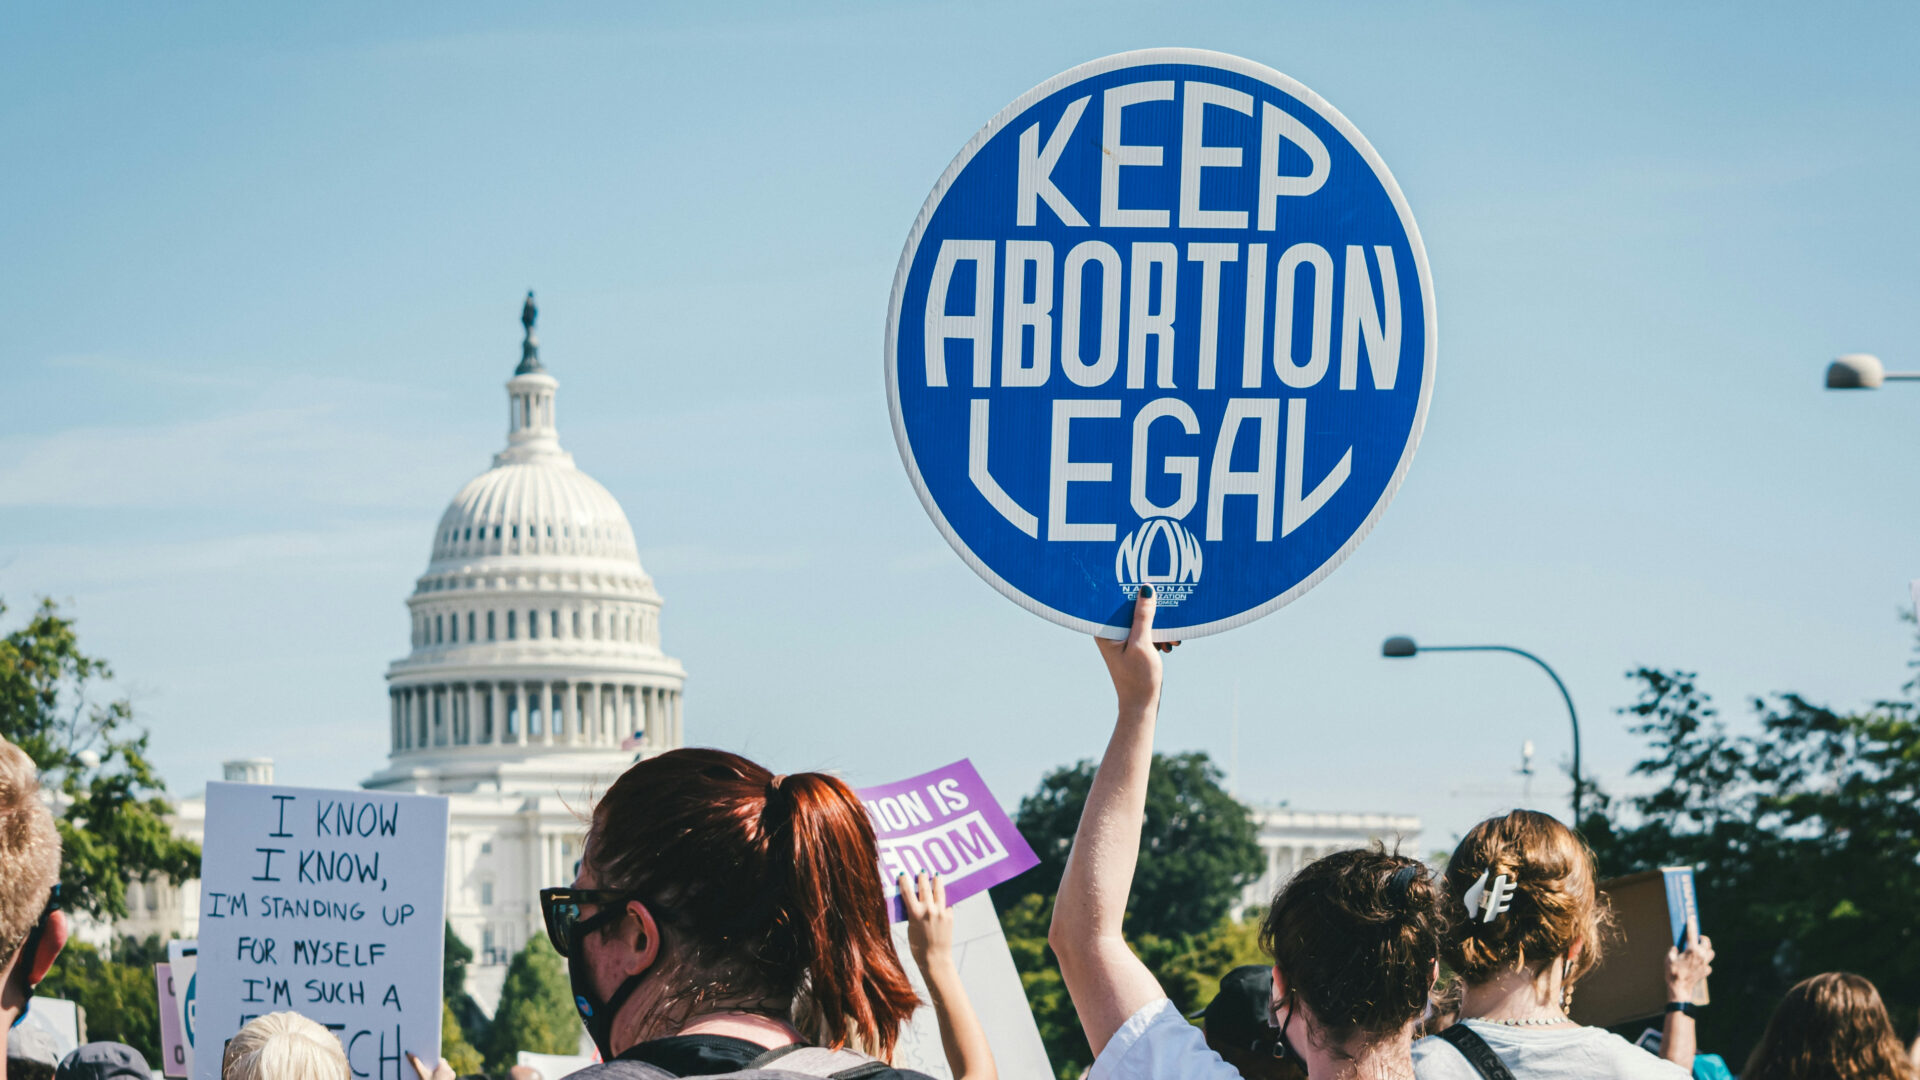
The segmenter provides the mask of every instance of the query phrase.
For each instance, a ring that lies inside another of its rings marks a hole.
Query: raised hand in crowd
[[[1433,984],[1441,930],[1432,875],[1422,863],[1378,850],[1336,852],[1305,867],[1276,895],[1262,925],[1261,943],[1274,959],[1272,993],[1265,1016],[1273,1023],[1270,1055],[1298,1059],[1310,1076],[1405,1076],[1413,1071],[1408,1044]],[[1162,675],[1161,651],[1151,640],[1155,598],[1143,588],[1126,639],[1098,642],[1118,700],[1117,722],[1088,795],[1053,910],[1049,940],[1095,1056],[1090,1080],[1242,1080],[1240,1072],[1207,1045],[1205,1036],[1181,1015],[1123,937],[1122,927],[1140,844]]]
[[[1676,946],[1669,949],[1666,961],[1667,1010],[1664,1021],[1661,1057],[1691,1071],[1697,1050],[1697,1031],[1691,1009],[1699,986],[1711,974],[1714,951],[1709,937],[1699,935],[1697,921],[1689,919],[1687,929],[1687,948],[1683,950]]]
[[[908,939],[913,959],[925,982],[936,1016],[943,1048],[954,1080],[997,1080],[997,1070],[989,1044],[960,976],[953,952],[953,920],[943,881],[938,874],[921,871],[910,880],[904,872],[895,881],[908,917]]]

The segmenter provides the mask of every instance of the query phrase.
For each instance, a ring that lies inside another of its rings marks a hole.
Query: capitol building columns
[[[520,680],[464,679],[390,689],[390,751],[394,756],[459,748],[532,747],[618,749],[623,741],[637,734],[644,752],[651,753],[684,745],[681,698],[675,689],[598,677]]]

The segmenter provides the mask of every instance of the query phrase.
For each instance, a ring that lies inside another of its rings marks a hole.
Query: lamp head
[[[1381,649],[1381,656],[1389,658],[1404,658],[1416,656],[1419,647],[1411,637],[1402,635],[1395,635],[1384,640]]]
[[[1826,389],[1873,389],[1881,386],[1885,376],[1884,366],[1877,357],[1867,354],[1847,354],[1835,358],[1826,369],[1825,384]]]

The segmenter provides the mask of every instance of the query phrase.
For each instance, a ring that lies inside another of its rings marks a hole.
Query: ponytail
[[[586,859],[601,886],[656,898],[663,939],[661,977],[667,979],[667,1006],[679,1012],[648,1026],[664,1036],[693,1013],[723,1008],[762,1013],[793,1021],[813,1040],[834,1049],[850,1044],[889,1059],[901,1028],[919,1004],[892,944],[874,833],[864,808],[844,782],[820,772],[778,776],[740,756],[714,749],[672,750],[634,764],[613,784],[594,810]]]
[[[783,846],[790,870],[783,900],[783,921],[792,928],[798,953],[806,958],[807,995],[823,1043],[836,1048],[853,1041],[882,1059],[890,1059],[902,1025],[919,1003],[893,947],[884,895],[879,881],[876,837],[864,807],[844,782],[823,773],[804,773],[783,778],[769,806],[783,793],[791,807],[785,829],[774,832],[775,846]]]

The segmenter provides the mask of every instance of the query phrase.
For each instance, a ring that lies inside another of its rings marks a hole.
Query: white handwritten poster
[[[222,1047],[251,1017],[292,1010],[321,1023],[340,1035],[355,1080],[406,1080],[413,1075],[403,1055],[409,1051],[430,1062],[440,1055],[444,889],[449,803],[442,797],[314,789],[238,783],[209,783],[203,851],[195,1043],[212,1051],[194,1055],[194,1080],[219,1080]]]

